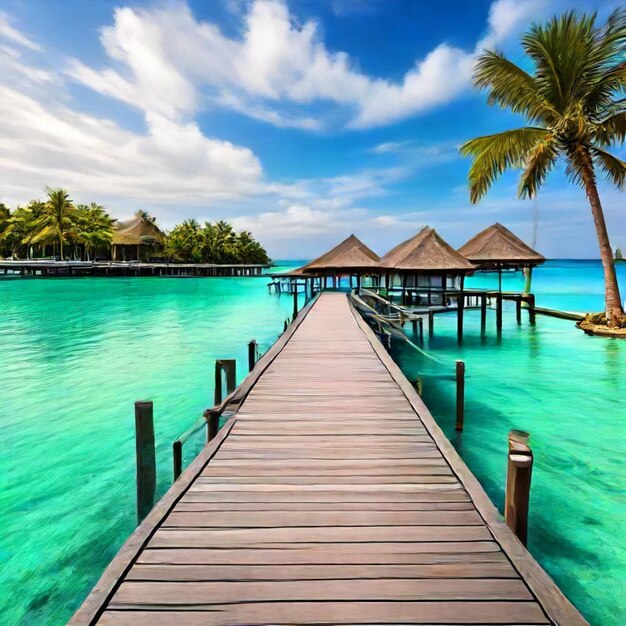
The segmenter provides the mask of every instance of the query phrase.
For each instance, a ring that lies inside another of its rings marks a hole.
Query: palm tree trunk
[[[624,314],[622,307],[619,289],[613,260],[613,256],[600,198],[598,193],[592,161],[588,151],[581,149],[580,153],[582,165],[581,173],[585,188],[590,204],[600,250],[600,254],[604,272],[605,288],[605,310],[608,326],[615,326],[619,324]]]

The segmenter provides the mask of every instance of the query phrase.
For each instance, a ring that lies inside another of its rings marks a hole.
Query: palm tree
[[[600,171],[621,190],[626,185],[626,163],[605,150],[611,144],[624,142],[626,135],[626,101],[623,97],[626,84],[626,9],[613,12],[604,25],[597,25],[595,14],[585,16],[570,11],[559,18],[555,17],[543,26],[533,25],[522,39],[522,47],[535,67],[530,74],[498,52],[487,51],[478,58],[475,73],[475,85],[488,91],[488,104],[507,108],[528,118],[529,126],[473,139],[462,146],[461,153],[474,157],[469,176],[471,203],[478,203],[501,173],[512,167],[523,168],[518,193],[523,198],[533,198],[559,159],[566,161],[566,173],[570,179],[584,188],[590,204],[604,270],[606,323],[611,327],[626,324],[621,303],[609,239],[596,182],[596,170]]]
[[[113,221],[103,207],[94,202],[89,205],[77,205],[74,216],[74,220],[76,235],[76,241],[84,244],[87,260],[90,260],[90,250],[95,257],[96,250],[100,247],[109,246],[111,243],[113,231]]]
[[[44,213],[33,223],[35,234],[29,242],[34,243],[42,242],[48,240],[52,237],[58,241],[60,258],[63,259],[63,246],[66,234],[72,226],[71,216],[75,209],[67,191],[60,189],[49,189],[48,194],[48,199],[44,206]]]

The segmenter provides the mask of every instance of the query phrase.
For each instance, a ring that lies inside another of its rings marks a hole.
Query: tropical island
[[[236,232],[227,221],[200,223],[194,219],[184,221],[165,232],[157,224],[156,218],[141,209],[129,220],[120,221],[110,216],[104,207],[92,201],[89,205],[73,203],[66,189],[49,189],[46,201],[35,200],[22,207],[18,206],[12,212],[5,204],[0,204],[0,258],[21,259],[53,258],[60,260],[99,260],[203,263],[220,264],[267,264],[270,260],[264,247],[247,231]]]

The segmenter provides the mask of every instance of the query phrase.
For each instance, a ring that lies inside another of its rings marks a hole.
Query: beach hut
[[[520,269],[526,267],[532,267],[545,262],[545,258],[500,223],[496,223],[474,236],[457,251],[480,269],[492,270],[506,268]]]
[[[418,306],[441,306],[446,307],[452,302],[449,295],[463,291],[464,276],[474,271],[475,267],[465,258],[451,247],[433,228],[426,226],[419,233],[395,247],[382,257],[379,264],[380,271],[385,274],[388,296],[400,292],[402,303]]]
[[[318,277],[325,281],[331,276],[333,280],[333,287],[337,287],[337,278],[343,275],[350,277],[350,283],[352,287],[352,276],[356,277],[357,286],[360,286],[362,275],[378,275],[378,269],[380,257],[369,248],[359,239],[354,234],[350,236],[326,253],[299,269],[305,276]]]
[[[126,261],[134,257],[139,261],[149,253],[152,253],[164,243],[165,235],[152,220],[143,212],[139,211],[129,220],[114,224],[111,244],[112,248],[112,259]]]
[[[521,310],[522,296],[530,302],[530,308],[534,307],[534,297],[529,293],[532,268],[543,263],[546,259],[500,223],[496,223],[474,236],[457,251],[470,261],[480,271],[498,271],[498,292],[496,304],[496,320],[498,331],[502,329],[502,269],[515,270],[525,269],[527,278],[524,296],[515,295],[517,306],[517,314],[518,324],[521,320]]]

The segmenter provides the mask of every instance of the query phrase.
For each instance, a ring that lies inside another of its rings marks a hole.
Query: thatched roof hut
[[[433,228],[426,226],[421,231],[411,238],[401,243],[384,255],[380,261],[379,267],[392,271],[417,273],[422,272],[442,272],[458,274],[463,274],[475,270],[474,266],[464,257],[452,248]]]
[[[533,266],[544,262],[546,258],[531,248],[503,225],[496,223],[477,234],[457,251],[470,261],[476,265],[497,266]]]
[[[380,258],[376,254],[354,235],[351,235],[335,247],[321,256],[307,264],[300,269],[303,273],[308,274],[341,272],[345,273],[367,271],[377,268]]]
[[[113,228],[112,245],[120,245],[124,246],[129,245],[150,245],[163,242],[165,238],[164,234],[155,223],[142,213],[138,212],[137,214],[127,221],[116,223]]]

